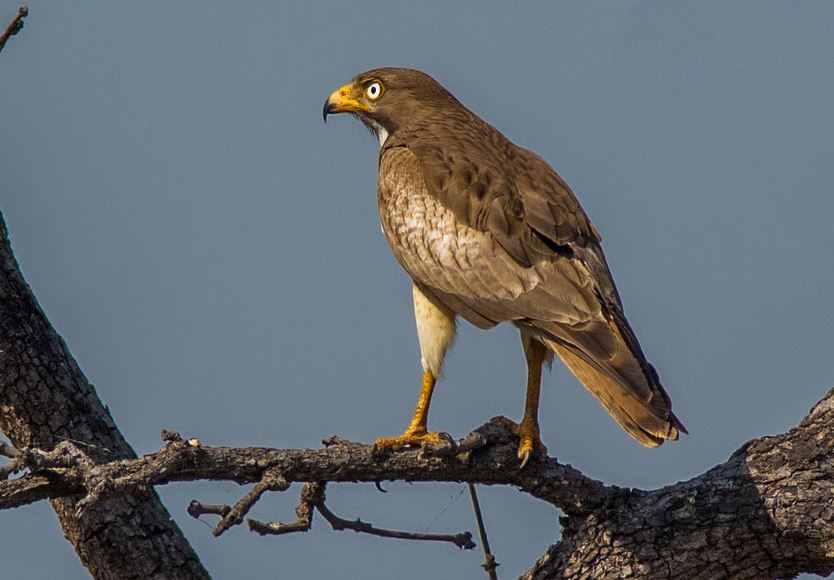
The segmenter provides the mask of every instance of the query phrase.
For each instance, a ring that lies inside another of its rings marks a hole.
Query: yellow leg
[[[546,455],[547,450],[540,440],[538,413],[542,368],[547,352],[545,345],[522,331],[522,342],[527,363],[527,388],[524,413],[522,420],[518,427],[518,434],[520,438],[518,453],[522,468],[527,464],[534,450]]]
[[[424,371],[423,376],[421,390],[414,414],[409,425],[401,436],[389,438],[379,438],[375,444],[377,450],[381,451],[389,449],[399,449],[407,445],[420,445],[424,443],[436,444],[441,441],[440,433],[427,431],[427,421],[429,408],[433,391],[436,382],[436,378],[431,371]]]

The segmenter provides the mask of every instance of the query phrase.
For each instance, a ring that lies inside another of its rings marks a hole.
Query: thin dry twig
[[[472,549],[476,546],[472,541],[472,536],[470,532],[464,532],[457,534],[438,534],[400,531],[377,528],[370,524],[359,519],[351,521],[338,517],[325,505],[325,483],[315,482],[307,482],[301,490],[299,503],[296,509],[297,519],[291,523],[271,522],[264,522],[252,519],[248,520],[249,529],[261,535],[279,535],[297,532],[307,532],[311,528],[313,511],[317,510],[331,526],[335,531],[351,530],[380,537],[413,540],[450,542],[462,549]]]
[[[265,472],[263,476],[244,497],[235,504],[221,520],[212,533],[216,538],[230,528],[241,523],[244,517],[265,492],[270,491],[284,491],[289,488],[289,484],[280,471],[273,469]]]
[[[24,23],[24,19],[28,14],[28,8],[26,5],[22,5],[18,10],[18,12],[14,19],[11,21],[2,34],[0,34],[0,50],[1,52],[10,37],[16,35],[23,27]]]
[[[372,524],[359,520],[346,520],[337,516],[325,505],[323,491],[322,499],[315,507],[331,526],[336,531],[348,530],[382,537],[413,540],[450,542],[462,549],[472,549],[476,546],[472,540],[472,535],[469,531],[456,534],[440,534],[417,532],[410,532],[376,528]]]
[[[485,557],[485,561],[482,566],[491,580],[498,580],[496,569],[499,564],[497,563],[489,545],[488,539],[483,521],[482,514],[474,483],[469,482],[468,485],[473,508]]]
[[[250,530],[261,535],[279,535],[297,532],[306,532],[311,528],[313,511],[316,505],[322,501],[325,484],[316,482],[306,482],[302,488],[296,512],[297,518],[294,522],[287,523],[275,522],[263,522],[250,518],[246,521]]]

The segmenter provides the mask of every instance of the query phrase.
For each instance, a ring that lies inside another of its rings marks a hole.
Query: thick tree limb
[[[834,569],[834,416],[834,390],[812,409],[800,425],[786,434],[750,441],[733,454],[728,461],[689,481],[650,491],[606,486],[553,459],[540,459],[520,471],[515,453],[517,442],[508,421],[498,417],[457,443],[469,450],[455,456],[423,450],[408,450],[379,457],[366,445],[330,437],[324,449],[288,449],[211,447],[178,438],[159,451],[142,457],[100,464],[83,461],[78,448],[67,442],[47,453],[20,449],[28,474],[15,480],[0,483],[0,508],[14,507],[40,499],[84,493],[89,504],[176,481],[229,480],[242,484],[256,483],[256,487],[236,506],[239,521],[253,502],[245,499],[292,482],[460,481],[511,485],[564,510],[562,540],[551,547],[525,578],[635,577],[648,578],[785,578],[803,571],[826,575]],[[300,502],[295,524],[254,524],[253,531],[276,533],[307,529],[317,498]],[[281,482],[267,485],[262,482],[278,473]],[[230,509],[214,511],[229,519]]]
[[[159,451],[136,459],[119,460],[100,464],[91,464],[82,459],[84,453],[72,443],[62,443],[51,452],[23,449],[29,474],[19,479],[0,483],[0,510],[20,504],[21,482],[30,481],[42,490],[40,498],[27,489],[26,495],[31,501],[84,493],[83,503],[92,504],[113,495],[127,494],[174,482],[201,480],[233,481],[243,484],[262,482],[266,473],[280,473],[285,482],[339,482],[420,481],[471,482],[514,485],[571,513],[588,513],[612,495],[624,493],[620,488],[607,487],[552,459],[538,461],[519,472],[515,449],[517,442],[506,419],[498,418],[475,430],[482,447],[453,457],[413,450],[394,453],[381,457],[374,454],[372,446],[330,438],[325,449],[294,449],[209,447],[194,440],[186,441],[181,439],[169,443]],[[49,477],[52,486],[45,490],[39,483],[42,477]]]
[[[825,576],[834,571],[834,389],[815,406],[799,426],[782,435],[751,440],[734,453],[728,461],[691,480],[652,491],[633,490],[621,497],[614,497],[588,516],[569,518],[564,524],[562,541],[552,547],[523,578],[599,578],[788,578],[805,571]]]
[[[135,453],[121,435],[108,411],[43,313],[22,276],[11,250],[5,223],[0,214],[0,428],[24,457],[15,457],[13,469],[4,471],[4,476],[24,465],[36,470],[39,461],[56,462],[49,472],[50,478],[61,472],[75,472],[82,478],[68,486],[87,495],[87,503],[79,503],[79,497],[69,494],[53,495],[51,500],[66,537],[72,544],[81,560],[95,578],[208,578],[207,574],[190,546],[159,500],[155,492],[147,486],[132,486],[132,494],[113,494],[108,480],[95,477],[94,465],[136,457]],[[23,489],[6,506],[22,505],[27,495],[55,484],[38,476],[27,476],[23,479],[3,482],[8,486]],[[62,457],[44,457],[41,450],[55,450]],[[73,468],[61,467],[60,461],[64,461]]]

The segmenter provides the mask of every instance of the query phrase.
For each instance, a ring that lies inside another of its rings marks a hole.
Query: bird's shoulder
[[[428,192],[453,213],[458,222],[474,229],[491,233],[499,244],[521,264],[528,266],[555,255],[565,256],[599,243],[599,236],[573,193],[565,182],[547,162],[535,153],[517,146],[495,129],[472,114],[439,122],[419,124],[390,136],[380,153],[380,179],[387,177],[387,173],[397,169],[391,164],[382,163],[386,154],[395,149],[406,149],[415,156],[416,166],[409,173],[409,178],[422,180]]]

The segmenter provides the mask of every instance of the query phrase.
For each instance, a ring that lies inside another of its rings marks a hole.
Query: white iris
[[[381,94],[381,85],[377,82],[372,82],[366,89],[366,94],[368,98],[372,100],[376,100]]]

